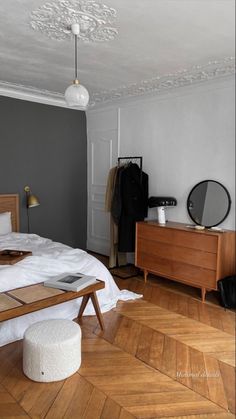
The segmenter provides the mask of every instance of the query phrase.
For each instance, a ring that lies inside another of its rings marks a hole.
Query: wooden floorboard
[[[22,372],[22,342],[17,342],[0,348],[0,418],[20,418],[119,419],[150,418],[195,419],[220,419],[233,418],[235,409],[235,347],[234,343],[235,329],[235,312],[222,309],[213,298],[202,305],[197,292],[193,291],[193,295],[183,287],[175,287],[160,281],[156,283],[152,277],[145,286],[143,279],[139,277],[125,280],[115,278],[119,286],[143,294],[144,299],[127,302],[120,302],[117,307],[104,315],[105,331],[101,332],[95,316],[84,316],[82,324],[82,364],[78,372],[66,380],[54,383],[36,383],[29,380]]]
[[[158,307],[146,301],[140,300],[135,302],[119,303],[117,309],[104,315],[106,327],[102,337],[158,370],[224,408],[235,412],[233,397],[235,385],[235,370],[233,357],[235,344],[234,337],[214,328],[195,320],[189,319]],[[112,323],[112,334],[108,333]],[[94,332],[100,334],[99,328]]]
[[[0,386],[0,417],[3,418],[14,418],[12,417],[23,419],[29,418],[29,417],[26,413],[20,406],[17,402],[5,388],[1,385]]]
[[[188,318],[192,318],[210,326],[211,326],[226,332],[235,336],[236,325],[235,316],[235,312],[232,310],[226,310],[220,306],[218,302],[214,300],[214,304],[210,301],[206,300],[206,304],[202,304],[200,294],[198,295],[198,291],[191,287],[171,281],[165,280],[167,283],[166,288],[162,281],[160,286],[155,279],[148,280],[146,286],[141,276],[140,276],[126,280],[116,279],[116,281],[119,287],[129,289],[135,292],[143,294],[145,300],[153,303],[160,307],[165,308],[175,313],[182,314]],[[193,291],[194,297],[191,296],[183,292],[187,292],[189,289]],[[173,286],[181,286],[182,292],[181,292],[176,290]],[[207,293],[207,299],[211,294],[212,293]],[[172,286],[170,289],[170,283]]]
[[[168,416],[173,413],[183,416],[186,411],[190,414],[202,413],[206,414],[210,413],[225,412],[220,407],[200,395],[168,377],[160,372],[154,370],[141,361],[130,354],[120,349],[109,343],[100,338],[96,339],[84,339],[83,346],[83,364],[79,371],[79,375],[81,375],[103,393],[113,400],[124,409],[138,418],[148,418],[164,416]],[[94,364],[94,353],[98,354]]]

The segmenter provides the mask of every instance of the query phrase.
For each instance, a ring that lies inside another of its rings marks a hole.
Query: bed
[[[0,235],[0,250],[6,249],[27,250],[32,251],[32,256],[27,257],[21,261],[14,265],[0,265],[0,293],[11,289],[29,285],[39,283],[63,272],[80,272],[90,275],[94,275],[105,282],[105,289],[98,291],[97,295],[102,313],[108,311],[115,306],[118,300],[136,299],[142,296],[126,290],[119,290],[109,272],[103,264],[91,255],[84,251],[79,249],[74,249],[68,246],[34,234],[19,233],[19,197],[15,194],[10,195],[0,195],[0,213],[11,212],[11,217],[12,231],[6,234]],[[73,319],[77,317],[79,307],[81,303],[81,299],[77,299],[72,301],[67,302],[13,319],[0,323],[0,346],[2,346],[22,338],[27,327],[33,323],[44,319],[59,318]],[[90,302],[86,308],[85,315],[94,315],[94,309]]]

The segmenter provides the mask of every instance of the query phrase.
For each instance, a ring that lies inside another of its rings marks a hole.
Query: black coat
[[[118,250],[121,252],[133,252],[135,248],[135,225],[136,221],[142,221],[147,216],[148,206],[148,175],[143,172],[141,173],[137,164],[132,164],[132,163],[127,166],[119,168],[112,204],[112,214],[115,221],[118,225]]]

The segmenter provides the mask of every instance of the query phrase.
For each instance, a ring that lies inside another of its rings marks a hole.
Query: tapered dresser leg
[[[147,281],[148,272],[145,268],[144,270],[144,278],[145,284]]]
[[[202,287],[201,290],[202,302],[205,302],[206,290],[206,288]]]

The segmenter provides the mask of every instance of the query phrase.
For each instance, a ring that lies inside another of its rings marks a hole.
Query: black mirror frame
[[[231,206],[231,198],[229,193],[227,189],[224,185],[217,181],[210,179],[206,180],[204,180],[196,184],[191,190],[188,196],[187,201],[187,210],[189,215],[193,222],[197,225],[201,225],[200,223],[196,222],[192,216],[190,211],[189,208],[190,197],[195,188],[201,184],[207,182],[213,182],[219,184],[225,191],[227,195],[228,199],[228,209],[225,215],[221,220],[221,221],[216,224],[210,225],[211,226],[206,226],[204,227],[209,228],[214,227],[220,224],[225,220],[229,213]]]

